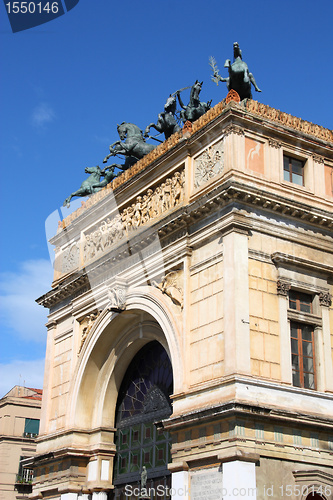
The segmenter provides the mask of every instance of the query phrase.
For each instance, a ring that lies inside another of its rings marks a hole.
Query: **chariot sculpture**
[[[199,118],[210,109],[212,101],[205,102],[201,102],[199,98],[203,83],[197,80],[191,88],[190,96],[190,100],[189,105],[185,106],[180,96],[180,91],[177,92],[178,101],[182,109],[180,112],[180,117],[184,124],[187,121],[193,122]]]

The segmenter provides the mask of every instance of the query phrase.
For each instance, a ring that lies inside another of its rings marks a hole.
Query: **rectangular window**
[[[24,437],[30,437],[32,438],[37,436],[39,432],[39,428],[40,420],[38,419],[34,419],[26,418],[25,420]]]
[[[305,162],[301,160],[296,159],[285,155],[283,156],[284,168],[284,180],[300,185],[304,186],[304,168]]]
[[[315,389],[315,374],[314,351],[314,336],[313,327],[308,325],[294,322],[291,322],[291,346],[292,368],[293,386],[311,389]]]
[[[300,312],[312,313],[312,296],[308,294],[298,292],[294,291],[290,291],[289,296],[289,308]]]
[[[296,321],[290,321],[291,341],[291,347],[292,377],[294,386],[311,389],[315,389],[316,382],[315,365],[314,336],[314,326]],[[295,312],[300,313],[299,317],[303,322],[302,313],[312,314],[313,310],[312,306],[313,298],[311,294],[303,293],[293,290],[289,292],[289,308]],[[295,316],[293,319],[297,319]]]
[[[33,470],[29,469],[23,468],[22,464],[22,460],[23,460],[28,457],[22,456],[20,458],[18,474],[17,475],[16,482],[23,483],[28,483],[32,482],[33,478]]]

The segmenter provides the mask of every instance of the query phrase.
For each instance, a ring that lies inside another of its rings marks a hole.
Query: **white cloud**
[[[32,115],[32,121],[33,125],[39,128],[44,128],[45,125],[51,122],[55,119],[55,114],[53,110],[49,104],[45,102],[41,102],[39,105],[34,108]]]
[[[0,364],[0,398],[6,394],[16,385],[20,385],[28,387],[43,389],[43,384],[44,366],[45,360],[43,359],[39,359],[35,360],[31,360],[27,361],[17,360],[7,364]]]
[[[8,272],[0,273],[0,300],[2,305],[0,313],[0,318],[5,328],[11,330],[11,334],[26,340],[44,341],[46,334],[45,324],[47,320],[47,310],[36,303],[35,300],[49,290],[52,281],[53,273],[52,267],[50,261],[43,259],[31,260],[21,263],[20,268],[15,272]]]

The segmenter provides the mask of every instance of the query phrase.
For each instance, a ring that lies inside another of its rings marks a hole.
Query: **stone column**
[[[281,379],[282,382],[288,384],[292,384],[292,376],[291,353],[290,327],[290,323],[288,319],[288,295],[290,288],[290,284],[281,280],[278,280],[277,285],[277,291],[279,298],[279,317],[280,339],[280,357]]]
[[[183,471],[172,472],[171,480],[172,496],[172,500],[189,500],[190,496],[189,495],[189,471]]]
[[[54,338],[57,327],[57,323],[55,321],[51,321],[46,325],[48,329],[47,336],[47,343],[45,363],[44,379],[43,390],[43,401],[40,422],[40,429],[39,433],[42,434],[47,433],[49,430],[48,425],[50,420],[51,402],[51,393],[53,374],[54,366],[53,368],[54,346]]]
[[[249,290],[248,267],[248,236],[247,231],[239,228],[232,228],[223,238],[224,291],[223,298],[224,324],[225,350],[224,358],[225,360],[225,375],[237,373],[244,374],[251,374],[250,361],[250,339],[249,316]]]
[[[319,297],[322,313],[322,332],[324,363],[324,379],[325,381],[323,390],[333,392],[333,368],[331,352],[331,336],[330,332],[333,325],[330,326],[330,322],[329,307],[331,306],[332,300],[330,293],[321,293]]]
[[[248,500],[256,500],[257,497],[256,492],[256,476],[255,463],[236,460],[229,462],[223,464],[223,497],[229,500],[238,500],[241,498],[245,498]]]

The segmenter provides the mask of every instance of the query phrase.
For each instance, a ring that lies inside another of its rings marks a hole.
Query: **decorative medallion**
[[[217,143],[209,147],[194,160],[194,184],[196,188],[207,182],[219,174],[223,171],[224,163],[224,148],[223,139]]]
[[[187,137],[191,135],[192,131],[192,121],[191,123],[188,119],[184,124],[183,129],[183,136],[185,136]]]
[[[236,90],[231,89],[228,93],[226,99],[226,104],[227,104],[232,101],[235,102],[239,103],[241,100],[239,95]]]

